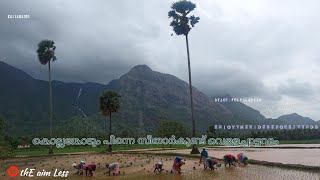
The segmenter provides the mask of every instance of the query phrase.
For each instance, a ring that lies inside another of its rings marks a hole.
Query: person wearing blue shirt
[[[202,162],[204,165],[205,170],[207,166],[208,167],[206,164],[208,162],[206,161],[208,157],[208,153],[205,149],[204,147],[201,153],[200,162]]]

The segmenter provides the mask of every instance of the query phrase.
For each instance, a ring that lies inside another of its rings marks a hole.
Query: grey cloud
[[[283,94],[299,98],[304,97],[314,97],[314,89],[310,83],[304,82],[297,82],[297,81],[293,79],[289,79],[286,84],[282,84],[279,86],[278,91]]]
[[[0,4],[0,59],[24,70],[36,78],[47,79],[46,67],[40,65],[37,60],[36,51],[38,42],[44,39],[52,39],[56,42],[58,59],[53,66],[53,76],[55,80],[84,82],[91,81],[105,84],[127,72],[134,66],[138,64],[146,64],[156,71],[172,74],[186,81],[188,77],[185,42],[183,37],[169,36],[172,32],[167,15],[170,6],[173,1],[169,0],[153,1],[148,0],[134,1],[129,0],[91,1],[60,0],[48,1],[31,0],[27,1],[3,0]],[[196,87],[211,96],[218,93],[228,93],[234,96],[257,96],[267,100],[266,104],[256,107],[263,111],[269,104],[281,104],[286,101],[285,96],[319,99],[319,79],[316,75],[311,73],[308,66],[312,64],[315,72],[319,72],[319,54],[320,38],[318,34],[320,27],[320,22],[314,20],[320,17],[317,7],[320,5],[318,1],[312,1],[308,3],[300,1],[259,1],[255,2],[231,0],[230,2],[220,1],[197,1],[198,7],[195,12],[202,19],[190,33],[190,47],[193,83]],[[31,20],[13,20],[7,19],[7,14],[31,14]],[[310,111],[298,112],[320,120],[320,115],[311,104]],[[284,83],[289,77],[297,81]],[[270,113],[270,116],[279,115]]]

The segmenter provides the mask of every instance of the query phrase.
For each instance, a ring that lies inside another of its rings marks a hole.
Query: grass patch
[[[320,139],[315,139],[311,140],[279,140],[279,143],[282,144],[320,144]]]
[[[64,148],[54,148],[54,154],[72,153],[77,152],[97,152],[102,151],[102,148],[100,147],[95,147],[97,148],[91,147],[68,147]],[[15,151],[15,154],[18,155],[44,155],[48,154],[48,148],[43,148],[39,149],[19,149]]]
[[[102,145],[97,147],[81,146],[67,146],[64,148],[58,148],[54,147],[54,154],[74,153],[83,152],[95,152],[99,153],[102,152],[106,152],[107,148],[108,148],[107,145]],[[171,146],[167,145],[163,146],[161,145],[144,145],[135,144],[131,145],[113,145],[112,147],[113,151],[121,151],[128,150],[141,149],[160,148],[164,147],[165,148],[170,148],[187,149],[191,149],[191,147],[188,147],[184,145],[173,145]],[[48,147],[40,147],[42,148],[32,149],[33,148],[27,149],[20,149],[16,150],[15,154],[19,156],[38,155],[44,155],[48,154]],[[203,146],[198,146],[201,147],[206,145],[201,145]]]

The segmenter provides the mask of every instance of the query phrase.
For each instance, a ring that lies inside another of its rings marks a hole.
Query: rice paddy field
[[[71,155],[50,156],[36,157],[28,157],[7,159],[0,162],[0,179],[13,179],[9,177],[6,171],[10,166],[17,166],[20,171],[29,168],[35,169],[33,174],[35,179],[56,179],[59,177],[53,177],[54,170],[69,172],[66,179],[131,179],[135,180],[146,179],[173,179],[177,180],[184,179],[221,179],[225,180],[238,179],[250,179],[254,180],[259,179],[293,179],[320,180],[320,172],[318,171],[293,169],[250,164],[246,166],[242,165],[235,167],[224,167],[224,165],[212,171],[203,169],[203,165],[199,163],[199,158],[189,157],[185,157],[187,163],[182,168],[182,174],[169,174],[175,157],[176,156],[151,154],[130,154],[116,153],[108,154],[104,153]],[[87,177],[83,175],[75,175],[76,170],[72,166],[73,161],[79,163],[82,159],[88,163],[95,162],[97,168],[93,177]],[[112,163],[115,162],[120,162],[120,175],[116,176],[113,176],[106,173],[107,169],[104,163]],[[161,160],[164,162],[164,171],[161,173],[154,173],[153,170],[155,164]],[[37,171],[44,172],[42,171],[51,172],[51,177],[36,177]],[[27,179],[27,177],[21,177],[20,175],[14,178],[17,179]]]

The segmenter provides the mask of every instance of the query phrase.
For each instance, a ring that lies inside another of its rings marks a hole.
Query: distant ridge
[[[189,88],[188,84],[175,76],[154,71],[148,65],[136,65],[129,72],[123,75],[118,79],[112,80],[108,85],[104,85],[96,83],[67,83],[59,81],[52,81],[53,90],[54,124],[56,131],[62,130],[65,123],[72,129],[77,129],[77,119],[74,117],[82,117],[75,107],[79,90],[81,87],[82,93],[78,104],[88,117],[87,119],[80,118],[82,122],[90,119],[90,123],[91,129],[98,131],[105,128],[108,120],[100,115],[98,103],[101,93],[106,90],[116,90],[121,96],[121,108],[119,112],[114,114],[113,123],[116,132],[120,133],[125,129],[129,130],[134,133],[141,132],[152,132],[159,127],[160,120],[165,119],[177,121],[183,123],[187,128],[191,128],[191,121]],[[0,82],[1,86],[0,91],[0,113],[6,120],[8,127],[8,131],[18,135],[34,134],[48,130],[48,82],[35,79],[26,73],[18,69],[3,62],[0,62]],[[215,103],[213,98],[210,98],[193,86],[195,108],[196,126],[197,130],[204,132],[212,125],[217,124],[256,124],[276,122],[277,123],[315,123],[312,119],[303,117],[295,114],[280,116],[277,120],[267,119],[258,111],[242,103]]]

